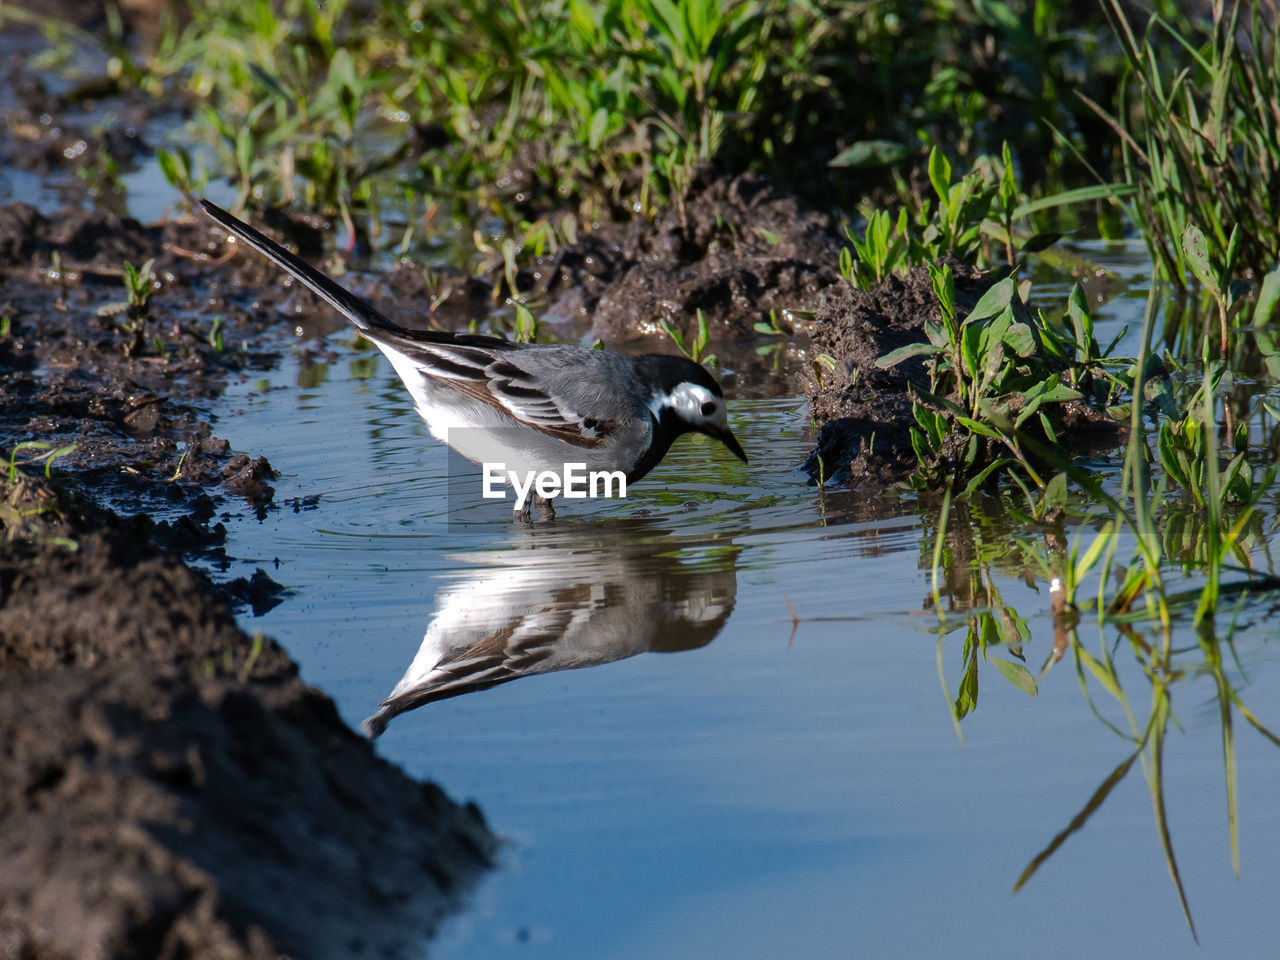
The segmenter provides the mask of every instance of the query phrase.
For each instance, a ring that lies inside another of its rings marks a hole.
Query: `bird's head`
[[[666,415],[681,431],[702,433],[720,441],[744,463],[748,457],[728,425],[726,400],[718,383],[702,366],[686,358],[663,355],[650,355],[638,358],[642,365],[653,367],[648,372],[656,390],[649,406],[660,420]]]

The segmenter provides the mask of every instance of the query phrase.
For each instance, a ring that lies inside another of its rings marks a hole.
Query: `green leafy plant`
[[[208,182],[208,174],[202,168],[198,169],[190,151],[185,146],[176,145],[171,148],[160,147],[156,149],[155,156],[157,165],[168,182],[183,194],[185,198],[190,199],[205,195]]]
[[[1049,671],[1066,657],[1073,663],[1085,703],[1097,718],[1126,744],[1124,755],[1065,826],[1029,862],[1013,886],[1019,891],[1058,850],[1089,821],[1135,768],[1142,768],[1153,803],[1155,832],[1192,938],[1197,934],[1168,816],[1168,746],[1179,722],[1173,706],[1178,691],[1194,683],[1211,682],[1221,732],[1228,840],[1233,868],[1239,873],[1239,848],[1236,726],[1241,719],[1276,747],[1280,740],[1247,706],[1227,666],[1233,637],[1218,637],[1212,614],[1204,616],[1204,584],[1179,591],[1147,565],[1153,559],[1172,576],[1186,560],[1160,551],[1160,542],[1142,544],[1126,559],[1122,530],[1139,530],[1154,505],[1143,495],[1131,509],[1095,488],[1083,488],[1090,500],[1097,496],[1104,513],[1087,518],[1068,544],[1060,519],[1034,532],[1013,530],[1016,552],[1009,553],[1007,532],[986,543],[981,522],[961,524],[948,533],[951,498],[945,497],[931,548],[933,601],[939,615],[939,674],[956,729],[977,708],[983,664],[992,662],[1006,680],[1033,697],[1048,681]],[[1036,571],[1051,602],[1052,642],[1037,673],[1026,667],[1030,630],[993,582],[992,566],[1029,581],[1028,564]],[[1250,591],[1280,587],[1280,579],[1264,571],[1244,569],[1251,552],[1238,540],[1235,548],[1242,555],[1236,581],[1223,587],[1247,601]],[[946,637],[962,624],[967,627],[961,652],[962,676],[953,689],[944,673]],[[1179,537],[1207,545],[1214,537],[1214,520],[1201,513]],[[1198,642],[1178,647],[1172,642],[1175,621],[1195,618]],[[1093,612],[1099,641],[1095,648],[1087,647],[1080,635]],[[1227,570],[1225,557],[1201,553],[1209,562]],[[1265,543],[1266,533],[1259,528],[1252,550]],[[1119,709],[1122,719],[1116,722],[1105,701]],[[1130,447],[1132,456],[1141,456],[1141,443]],[[1138,698],[1145,692],[1150,699],[1145,709]],[[1044,499],[1060,499],[1046,489]],[[1116,642],[1105,639],[1114,629]],[[940,584],[947,583],[945,602]]]
[[[8,470],[8,478],[10,483],[16,483],[19,475],[17,457],[19,453],[25,450],[43,450],[47,452],[23,461],[28,464],[43,462],[45,478],[49,480],[52,462],[73,452],[77,449],[77,444],[73,443],[54,449],[50,443],[38,441],[23,441],[12,447]]]
[[[793,333],[779,319],[776,310],[771,309],[768,322],[757,322],[753,327],[755,332],[768,336],[790,337]]]
[[[944,153],[935,146],[930,152],[927,169],[929,180],[936,194],[936,215],[924,227],[917,242],[931,259],[951,257],[970,262],[981,235],[983,222],[998,191],[998,186],[992,179],[976,171],[953,183],[952,167]],[[921,210],[927,216],[928,206]]]
[[[833,372],[837,369],[838,361],[830,355],[825,353],[820,353],[814,357],[811,363],[811,369],[818,387],[820,390],[822,387],[824,374]]]
[[[697,333],[693,342],[686,346],[684,337],[671,321],[665,318],[660,322],[663,330],[683,355],[697,363],[709,366],[718,366],[718,361],[714,354],[707,354],[706,349],[709,344],[710,336],[706,320],[701,309],[696,311],[697,323]]]
[[[514,306],[516,318],[514,339],[519,342],[537,342],[539,330],[539,324],[525,305],[515,301]]]
[[[207,339],[210,346],[219,354],[223,353],[225,349],[224,338],[224,320],[221,314],[214,316],[210,328]]]
[[[930,266],[940,321],[926,322],[926,341],[909,344],[879,359],[878,365],[886,369],[912,357],[925,357],[930,380],[929,390],[917,390],[912,444],[920,464],[912,483],[922,490],[946,480],[967,482],[966,491],[974,490],[998,470],[1016,463],[1038,488],[1045,483],[1027,451],[1027,445],[1058,444],[1061,430],[1054,410],[1060,403],[1081,398],[1080,392],[1063,382],[1062,372],[1046,361],[1040,346],[1048,339],[1058,340],[1042,318],[1036,320],[1020,299],[1012,276],[992,286],[962,321],[955,314],[954,274],[948,264]]]
[[[898,189],[901,205],[895,218],[886,209],[864,209],[865,227],[861,236],[846,227],[846,234],[852,246],[842,248],[839,264],[841,275],[857,289],[872,289],[891,275],[905,276],[911,269],[944,260],[956,260],[970,265],[993,266],[1002,259],[995,251],[1002,251],[1004,264],[1013,269],[1029,254],[1040,253],[1055,242],[1061,234],[1031,229],[1033,219],[1054,208],[1065,208],[1116,196],[1118,187],[1100,186],[1066,190],[1034,200],[1027,200],[1018,189],[1010,146],[1004,142],[999,159],[988,156],[976,158],[970,171],[957,180],[947,156],[935,146],[929,151],[927,171],[932,198],[919,199],[901,183]]]
[[[1251,286],[1246,280],[1231,280],[1230,271],[1238,257],[1241,234],[1238,226],[1233,228],[1227,243],[1227,248],[1221,269],[1215,269],[1211,262],[1209,245],[1202,231],[1195,224],[1187,224],[1182,236],[1182,249],[1186,262],[1207,293],[1212,297],[1217,307],[1220,332],[1220,350],[1225,357],[1228,349],[1228,327],[1231,315],[1245,303]]]
[[[846,248],[842,248],[839,267],[841,275],[857,289],[870,289],[881,284],[891,274],[901,274],[911,265],[908,256],[910,231],[906,209],[902,208],[899,212],[895,231],[888,211],[882,210],[873,212],[867,221],[865,232],[861,239],[846,227],[846,234],[853,246],[853,254]]]
[[[153,271],[154,260],[148,260],[140,268],[136,268],[128,261],[123,262],[123,276],[127,299],[126,308],[126,319],[121,325],[125,332],[132,337],[125,347],[126,356],[136,356],[141,354],[145,340],[146,322],[149,316],[151,300],[155,291]]]
[[[155,280],[153,272],[154,260],[148,260],[139,269],[126,260],[123,264],[121,273],[127,300],[103,305],[97,309],[98,316],[107,319],[123,315],[124,319],[118,323],[118,328],[129,336],[123,348],[125,355],[131,357],[141,355],[146,343],[146,323],[149,316],[151,301],[155,291]],[[162,354],[164,349],[162,344],[158,348]]]

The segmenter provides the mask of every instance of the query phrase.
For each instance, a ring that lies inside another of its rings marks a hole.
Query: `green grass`
[[[1126,59],[1125,84],[1112,110],[1093,104],[1113,132],[1118,146],[1117,178],[1137,191],[1125,208],[1164,275],[1183,289],[1205,279],[1182,240],[1188,225],[1212,241],[1206,248],[1210,272],[1219,279],[1265,272],[1280,258],[1280,236],[1274,227],[1280,217],[1280,197],[1271,186],[1280,175],[1280,117],[1273,108],[1280,95],[1280,52],[1268,14],[1257,4],[1212,4],[1212,24],[1194,28],[1154,13],[1142,33],[1135,32],[1118,0],[1104,0],[1103,6]]]
[[[73,452],[77,449],[77,444],[72,443],[55,449],[51,444],[40,441],[24,441],[17,444],[11,449],[8,470],[8,479],[10,484],[16,483],[19,476],[19,462],[17,458],[18,454],[25,450],[41,450],[45,452],[22,462],[27,464],[43,462],[45,479],[50,479],[52,463],[56,460]]]
[[[297,204],[342,216],[349,227],[376,236],[383,203],[460,204],[466,217],[493,212],[512,225],[570,206],[592,218],[603,211],[645,213],[680,200],[698,165],[711,161],[723,170],[762,169],[810,195],[851,209],[866,195],[910,196],[934,145],[945,144],[953,162],[968,167],[1012,144],[1006,163],[1032,201],[1085,183],[1086,169],[1104,164],[1113,139],[1106,124],[1075,93],[1108,105],[1118,96],[1128,65],[1121,42],[1107,31],[1102,9],[1058,0],[855,4],[801,0],[464,0],[457,4],[381,1],[356,9],[344,0],[203,0],[192,5],[189,24],[164,19],[155,48],[142,55],[129,45],[118,16],[99,37],[62,25],[63,47],[50,53],[69,66],[82,61],[75,46],[96,43],[108,53],[108,83],[188,103],[195,119],[156,156],[162,172],[185,194],[196,195],[210,178],[229,177],[245,205]],[[1159,3],[1170,22],[1189,32],[1173,3]],[[0,17],[41,19],[5,4]]]

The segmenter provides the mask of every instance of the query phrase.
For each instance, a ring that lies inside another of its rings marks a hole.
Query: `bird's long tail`
[[[206,199],[200,199],[200,205],[211,218],[294,276],[346,317],[360,330],[381,330],[402,333],[403,329],[364,301],[354,295],[255,229]]]

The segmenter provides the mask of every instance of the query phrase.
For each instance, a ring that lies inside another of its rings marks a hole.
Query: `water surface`
[[[1217,711],[1208,680],[1187,680],[1174,696],[1182,731],[1170,735],[1166,774],[1174,843],[1204,948],[1197,950],[1182,918],[1153,825],[1152,800],[1138,768],[1016,897],[1009,890],[1024,866],[1071,818],[1130,748],[1088,710],[1069,659],[1046,674],[1034,699],[983,663],[978,711],[964,720],[961,745],[948,709],[962,668],[961,633],[943,642],[943,691],[929,571],[936,515],[898,497],[815,491],[795,469],[810,448],[804,404],[790,399],[737,400],[730,419],[752,460],[743,466],[714,442],[686,437],[626,501],[565,504],[555,525],[519,527],[499,513],[450,521],[446,451],[428,437],[388,364],[355,354],[334,337],[338,360],[319,372],[293,356],[278,373],[233,388],[218,433],[289,472],[276,481],[278,509],[260,523],[246,511],[232,522],[228,553],[268,569],[297,594],[248,626],[276,636],[354,726],[367,719],[412,666],[425,634],[435,647],[498,628],[540,636],[550,652],[533,664],[508,664],[497,685],[429,703],[391,718],[378,749],[416,776],[438,780],[452,795],[476,799],[507,844],[500,864],[430,950],[435,957],[979,956],[1272,957],[1280,931],[1273,898],[1280,876],[1277,752],[1239,723],[1241,879],[1231,873]],[[1252,606],[1254,625],[1236,639],[1246,702],[1272,722],[1280,692],[1267,618]],[[1047,586],[995,567],[994,584],[1030,625],[1027,665],[1037,673],[1053,642]],[[1128,678],[1136,704],[1145,703],[1137,667]],[[557,649],[553,634],[561,627],[576,640]],[[996,523],[986,538],[1014,535]]]

